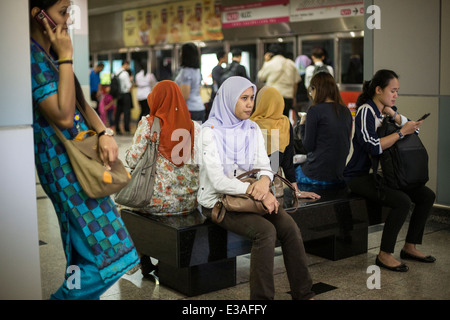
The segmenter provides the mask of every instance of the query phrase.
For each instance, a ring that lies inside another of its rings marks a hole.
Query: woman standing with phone
[[[68,139],[72,139],[81,131],[88,130],[85,120],[92,125],[90,129],[97,131],[99,138],[98,152],[106,168],[118,158],[118,147],[110,130],[106,128],[94,110],[86,103],[80,86],[73,72],[72,63],[73,47],[68,31],[67,21],[69,17],[68,11],[71,0],[29,0],[30,16],[32,88],[33,106],[33,120],[36,169],[43,189],[53,203],[59,221],[63,247],[67,261],[67,266],[77,266],[80,271],[79,286],[75,286],[66,280],[56,293],[51,296],[52,299],[97,299],[128,270],[135,266],[139,261],[134,245],[111,197],[90,199],[82,189],[75,175],[64,146],[55,134],[48,121],[54,122]],[[76,101],[83,108],[88,119],[84,119],[80,112],[76,107]]]
[[[357,101],[358,110],[355,120],[355,134],[353,140],[353,154],[344,172],[347,184],[354,193],[362,196],[371,201],[390,208],[384,227],[379,254],[376,259],[377,265],[393,271],[404,272],[408,271],[408,267],[399,261],[392,255],[397,239],[398,234],[407,218],[412,202],[415,205],[411,215],[407,234],[403,248],[400,255],[401,259],[409,259],[424,262],[434,262],[435,258],[424,254],[416,248],[416,244],[421,244],[425,226],[430,210],[434,203],[435,197],[434,192],[424,185],[408,190],[399,190],[386,187],[378,190],[373,174],[369,173],[371,166],[370,156],[380,154],[405,136],[416,133],[423,120],[417,121],[410,121],[404,116],[398,113],[395,103],[398,96],[399,84],[399,76],[392,70],[379,70],[370,81],[366,81],[363,86],[363,91]],[[376,132],[384,117],[390,117],[395,122],[400,130],[380,139]]]

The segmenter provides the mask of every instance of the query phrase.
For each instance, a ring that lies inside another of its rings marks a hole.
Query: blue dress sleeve
[[[38,104],[50,96],[57,93],[59,78],[58,72],[54,68],[48,60],[44,53],[39,50],[34,44],[31,44],[31,63],[32,85],[32,96],[34,101]]]

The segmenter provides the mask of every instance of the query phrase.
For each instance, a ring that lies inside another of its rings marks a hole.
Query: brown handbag
[[[226,212],[241,212],[254,213],[262,216],[269,213],[268,209],[263,205],[262,201],[256,200],[250,195],[246,194],[239,194],[237,195],[222,195],[213,208],[211,214],[211,220],[216,223],[220,223],[224,219]],[[295,188],[289,181],[277,173],[269,170],[261,169],[254,169],[240,175],[236,178],[244,182],[254,183],[258,180],[256,178],[248,177],[262,171],[271,172],[274,176],[274,178],[281,180],[281,182],[286,184],[294,193],[294,202],[293,207],[285,211],[295,211],[298,206],[298,200],[295,194]],[[273,189],[272,187],[272,193],[276,193]]]
[[[98,150],[99,137],[95,131],[91,130],[81,132],[72,140],[67,139],[58,127],[43,113],[42,113],[55,132],[55,133],[64,145],[75,174],[81,187],[90,198],[95,199],[105,197],[116,193],[126,186],[131,181],[131,176],[119,158],[114,163],[110,164],[111,170],[106,169],[100,157]],[[76,108],[81,112],[88,127],[92,128],[86,116],[83,94],[79,82],[75,76]],[[56,72],[60,73],[51,59],[47,59]]]
[[[58,137],[64,145],[76,177],[82,188],[89,197],[95,199],[111,195],[119,191],[129,183],[131,176],[124,166],[120,159],[111,164],[111,170],[107,170],[104,166],[99,156],[98,147],[99,138],[95,131],[91,130],[81,132],[72,140],[66,139],[60,129],[46,117],[47,121],[53,128]],[[83,109],[77,102],[77,106],[86,121],[86,117]]]

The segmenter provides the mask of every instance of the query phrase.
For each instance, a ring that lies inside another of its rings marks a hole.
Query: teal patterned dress
[[[39,110],[38,104],[50,96],[57,93],[59,77],[57,72],[51,64],[50,59],[37,43],[31,41],[31,48],[32,90],[33,100],[33,120],[36,169],[43,189],[53,203],[59,222],[63,245],[68,265],[87,263],[93,264],[97,273],[104,284],[116,280],[128,270],[135,266],[139,261],[133,242],[118,212],[115,204],[110,197],[95,199],[90,199],[82,189],[75,175],[64,146]],[[61,130],[67,139],[72,139],[79,133],[76,124],[72,128]],[[81,114],[77,109],[76,113],[79,117],[78,125],[84,130],[88,129]],[[87,287],[88,283],[81,283],[82,287]],[[86,271],[93,268],[81,268]],[[93,279],[90,274],[86,279]]]

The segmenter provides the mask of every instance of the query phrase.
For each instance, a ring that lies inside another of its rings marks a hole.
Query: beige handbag
[[[114,163],[110,164],[112,170],[107,170],[99,156],[98,147],[99,138],[96,132],[91,130],[81,132],[72,140],[67,139],[56,125],[43,114],[47,121],[52,127],[60,140],[64,145],[76,177],[82,188],[89,197],[93,199],[100,198],[111,195],[117,192],[127,185],[131,179],[131,176],[119,158]],[[79,103],[79,99],[83,96],[81,87],[76,77],[75,78],[76,102],[76,108],[81,112],[88,127],[92,128],[87,119],[84,106]],[[51,66],[59,73],[59,71],[54,64],[52,60],[47,59]],[[84,102],[84,98],[80,101]]]
[[[111,170],[107,170],[99,156],[98,147],[98,136],[96,132],[92,130],[84,131],[80,132],[72,141],[66,138],[58,127],[46,117],[48,122],[53,128],[58,137],[64,145],[75,174],[82,188],[89,197],[95,199],[111,195],[119,191],[129,183],[131,176],[125,168],[122,162],[118,158],[111,166]],[[86,117],[83,109],[77,102],[77,106],[86,121]]]
[[[262,201],[254,200],[252,196],[247,194],[241,194],[237,195],[222,195],[220,199],[213,208],[211,214],[211,220],[216,223],[220,223],[223,219],[227,211],[232,212],[242,212],[253,213],[261,215],[265,215],[269,213],[268,209],[263,205]],[[244,182],[253,183],[257,181],[257,178],[247,177],[261,171],[267,171],[273,173],[275,178],[277,178],[287,185],[294,193],[294,206],[288,211],[295,211],[298,206],[298,200],[295,194],[295,188],[289,181],[277,173],[267,170],[259,169],[255,169],[244,173],[236,178]]]

